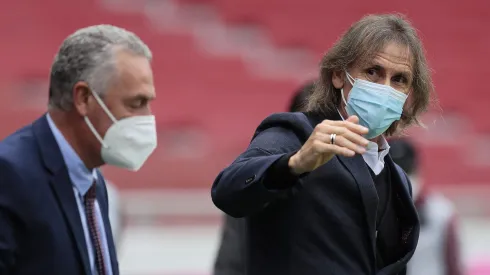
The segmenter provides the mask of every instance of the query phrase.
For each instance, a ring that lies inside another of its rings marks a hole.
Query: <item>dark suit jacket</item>
[[[0,274],[31,275],[74,275],[91,274],[85,238],[70,178],[59,148],[44,115],[32,124],[23,128],[0,142]],[[113,241],[108,218],[108,206],[107,193],[102,175],[99,173],[97,185],[97,197],[105,225],[113,273],[119,274],[116,254]]]
[[[245,218],[235,218],[225,214],[221,235],[220,247],[219,248],[214,265],[213,275],[245,275],[245,256],[244,251],[246,247],[246,228],[247,226]]]
[[[315,125],[324,119],[340,119],[340,115],[321,116],[309,114],[308,118],[302,113],[281,113],[270,116],[260,124],[248,149],[232,164],[221,172],[214,182],[212,189],[212,199],[216,206],[233,217],[246,217],[246,247],[245,251],[246,275],[299,274],[318,275],[405,274],[406,264],[412,256],[417,244],[419,231],[419,222],[410,194],[410,185],[405,173],[393,173],[392,186],[396,193],[397,213],[401,229],[399,244],[401,253],[398,261],[380,270],[376,270],[376,230],[375,225],[378,200],[377,192],[368,168],[360,155],[351,158],[336,156],[327,163],[310,173],[296,177],[290,173],[287,163],[289,158],[298,150],[310,135]],[[386,164],[393,172],[400,170],[388,156]]]

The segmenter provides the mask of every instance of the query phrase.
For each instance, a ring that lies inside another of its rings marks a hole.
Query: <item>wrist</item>
[[[293,173],[295,175],[300,175],[303,173],[300,168],[299,170],[298,163],[298,158],[297,154],[294,154],[294,155],[290,157],[288,162],[288,166],[292,174]]]

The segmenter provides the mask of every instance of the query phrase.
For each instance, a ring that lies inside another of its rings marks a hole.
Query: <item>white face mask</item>
[[[122,168],[134,171],[138,171],[147,159],[155,149],[157,145],[157,139],[155,118],[153,115],[141,116],[135,116],[117,120],[108,109],[101,99],[96,93],[92,91],[94,97],[104,111],[113,122],[102,139],[86,115],[84,119],[86,123],[92,132],[102,145],[101,152],[101,156],[105,163]]]

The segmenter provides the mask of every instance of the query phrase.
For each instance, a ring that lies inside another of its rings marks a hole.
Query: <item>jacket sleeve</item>
[[[14,274],[12,269],[15,264],[15,256],[17,252],[17,237],[15,231],[16,226],[15,224],[17,220],[14,206],[17,199],[15,187],[18,182],[20,177],[16,173],[6,162],[0,159],[0,275]]]
[[[289,159],[301,146],[299,139],[295,136],[293,132],[281,127],[274,127],[266,130],[255,136],[247,150],[243,153],[229,166],[220,173],[214,182],[212,189],[212,198],[215,205],[220,209],[231,216],[236,217],[243,217],[251,215],[258,212],[266,207],[275,200],[279,198],[284,198],[290,195],[294,188],[300,181],[303,176],[297,176],[291,173],[288,164]]]

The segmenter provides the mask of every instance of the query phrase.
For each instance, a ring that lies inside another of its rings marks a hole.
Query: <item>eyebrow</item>
[[[150,101],[155,99],[155,96],[148,96],[143,94],[139,94],[137,95],[136,95],[132,97],[130,97],[130,100],[146,100]]]

